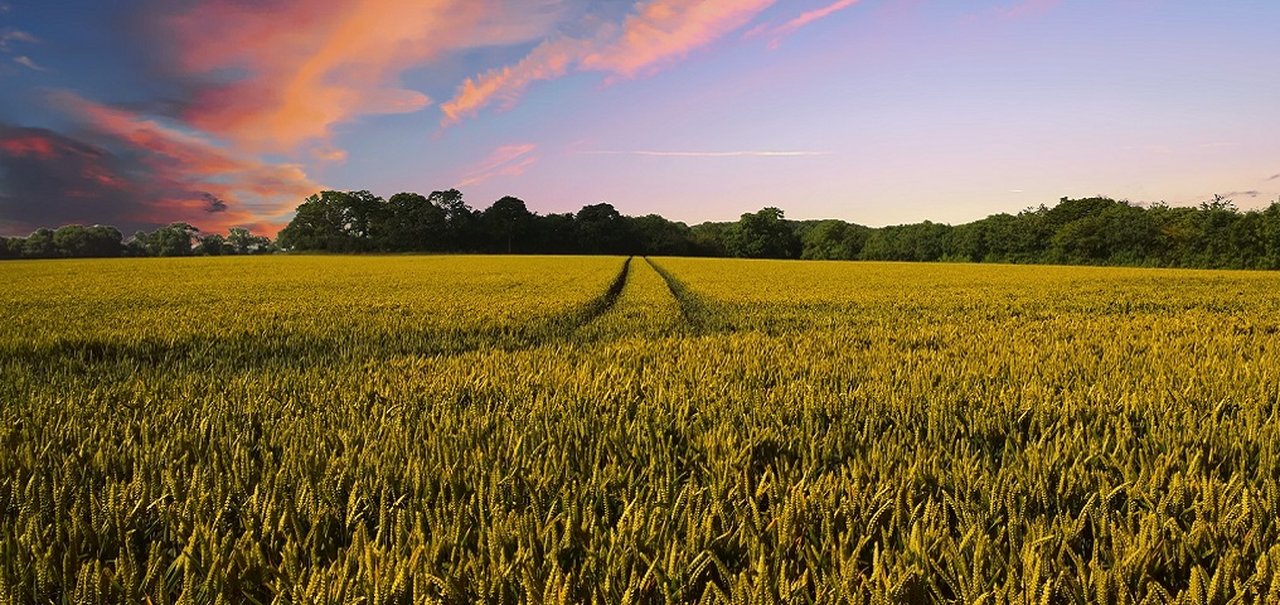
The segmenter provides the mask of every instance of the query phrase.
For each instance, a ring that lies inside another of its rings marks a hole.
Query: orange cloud
[[[837,12],[857,4],[861,0],[838,0],[832,3],[820,8],[805,12],[779,26],[772,28],[763,27],[754,29],[747,34],[749,37],[759,35],[767,32],[772,38],[769,43],[769,48],[777,48],[785,37],[814,22],[825,18]]]
[[[82,120],[93,130],[126,145],[133,154],[141,155],[139,162],[145,173],[135,193],[148,198],[149,216],[133,216],[133,220],[161,222],[187,220],[201,227],[219,230],[248,223],[267,224],[279,229],[301,199],[323,188],[310,180],[300,166],[289,164],[271,164],[233,153],[202,138],[132,113],[93,102],[68,93],[55,93],[53,101]],[[210,210],[210,197],[219,200],[218,210]]]
[[[517,176],[523,173],[537,161],[537,157],[531,154],[536,150],[536,145],[531,143],[523,144],[504,145],[496,149],[483,160],[469,170],[458,184],[459,188],[478,183],[500,176]]]
[[[549,80],[565,75],[573,64],[583,55],[588,43],[570,38],[559,38],[542,43],[515,65],[493,70],[464,81],[453,98],[440,106],[445,116],[443,126],[455,123],[465,116],[473,115],[485,106],[497,101],[512,105],[529,85],[536,81]]]
[[[509,0],[357,0],[339,3],[288,0],[273,2],[245,2],[237,0],[208,0],[165,22],[177,41],[177,66],[183,71],[215,78],[235,74],[234,80],[200,91],[184,117],[194,126],[258,151],[288,151],[310,141],[328,139],[334,126],[362,115],[414,112],[432,102],[424,93],[404,88],[399,81],[401,73],[452,51],[476,46],[510,44],[534,39],[546,33],[555,14],[539,4]]]
[[[774,0],[722,0],[715,2],[696,0],[652,0],[642,6],[623,23],[621,36],[611,44],[585,57],[582,63],[584,69],[610,72],[623,77],[633,77],[661,67],[664,63],[684,57],[690,52],[708,44],[745,25],[761,11],[773,4]]]
[[[451,99],[440,106],[445,116],[441,125],[447,126],[496,102],[510,106],[532,82],[562,77],[572,70],[605,72],[623,79],[649,74],[745,25],[761,11],[773,4],[776,0],[648,0],[640,4],[619,26],[599,25],[595,34],[584,39],[563,37],[544,42],[518,63],[467,79]]]

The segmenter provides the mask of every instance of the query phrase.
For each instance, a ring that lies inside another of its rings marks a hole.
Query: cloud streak
[[[501,176],[517,176],[522,174],[530,167],[537,162],[538,157],[534,153],[537,147],[534,143],[505,145],[496,149],[483,160],[468,170],[457,186],[464,187],[480,183]]]
[[[615,80],[649,75],[740,28],[776,0],[718,0],[714,2],[699,0],[648,0],[639,4],[620,25],[604,24],[596,26],[590,35],[575,37],[558,37],[543,42],[517,63],[488,71],[465,80],[453,97],[440,106],[444,116],[440,125],[449,126],[495,103],[510,108],[534,82],[559,78],[573,72],[603,72]]]
[[[28,56],[23,55],[13,58],[14,63],[35,71],[46,71],[46,68],[37,63]]]
[[[812,23],[828,17],[838,12],[858,4],[860,0],[836,0],[836,1],[820,8],[805,12],[775,27],[761,26],[748,32],[747,37],[753,37],[766,34],[771,38],[768,44],[769,49],[777,49],[784,38]]]
[[[25,43],[32,44],[39,43],[39,39],[35,36],[29,33],[20,30],[12,29],[7,29],[0,32],[0,51],[9,51],[14,43]]]
[[[589,155],[626,155],[656,157],[709,158],[769,157],[775,158],[812,157],[830,155],[830,152],[822,151],[670,151],[644,150],[597,150],[582,152]]]

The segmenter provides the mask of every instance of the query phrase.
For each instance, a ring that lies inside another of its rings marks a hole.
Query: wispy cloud
[[[826,151],[762,151],[754,150],[722,151],[669,151],[647,150],[596,150],[582,152],[588,155],[627,155],[657,157],[721,158],[754,157],[809,157],[831,155]]]
[[[778,48],[784,38],[794,33],[800,29],[812,23],[830,16],[840,11],[858,4],[860,0],[838,0],[820,8],[805,12],[777,26],[771,27],[763,25],[748,31],[745,37],[754,37],[764,35],[769,37],[768,47],[772,49]]]
[[[998,8],[997,12],[1000,16],[1012,19],[1024,17],[1042,13],[1054,8],[1061,3],[1061,0],[1022,0]]]
[[[496,149],[478,163],[467,170],[457,186],[463,187],[480,183],[499,176],[517,176],[522,174],[538,160],[535,154],[537,146],[531,143],[505,145]]]
[[[0,51],[9,52],[15,43],[21,43],[34,44],[39,43],[39,39],[35,36],[24,31],[13,29],[0,30]]]
[[[27,56],[23,55],[13,58],[14,63],[35,71],[46,71],[46,68],[38,64]]]
[[[442,104],[442,126],[449,126],[497,102],[510,108],[533,82],[558,78],[574,71],[603,72],[614,78],[632,78],[651,74],[745,25],[776,0],[645,0],[619,25],[606,23],[597,25],[589,36],[559,37],[544,41],[519,62],[468,78],[451,99]]]

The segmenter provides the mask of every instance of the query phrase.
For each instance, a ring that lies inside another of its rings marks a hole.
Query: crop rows
[[[6,264],[0,393],[0,601],[193,603],[664,602],[1280,603],[1280,278],[1271,274],[1066,268],[595,258],[284,258],[177,261],[106,261]]]

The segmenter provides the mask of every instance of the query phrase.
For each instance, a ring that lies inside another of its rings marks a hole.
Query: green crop
[[[1085,268],[578,257],[265,257],[257,258],[11,262],[0,266],[0,602],[255,603],[625,603],[1280,603],[1280,275],[1264,273]]]

